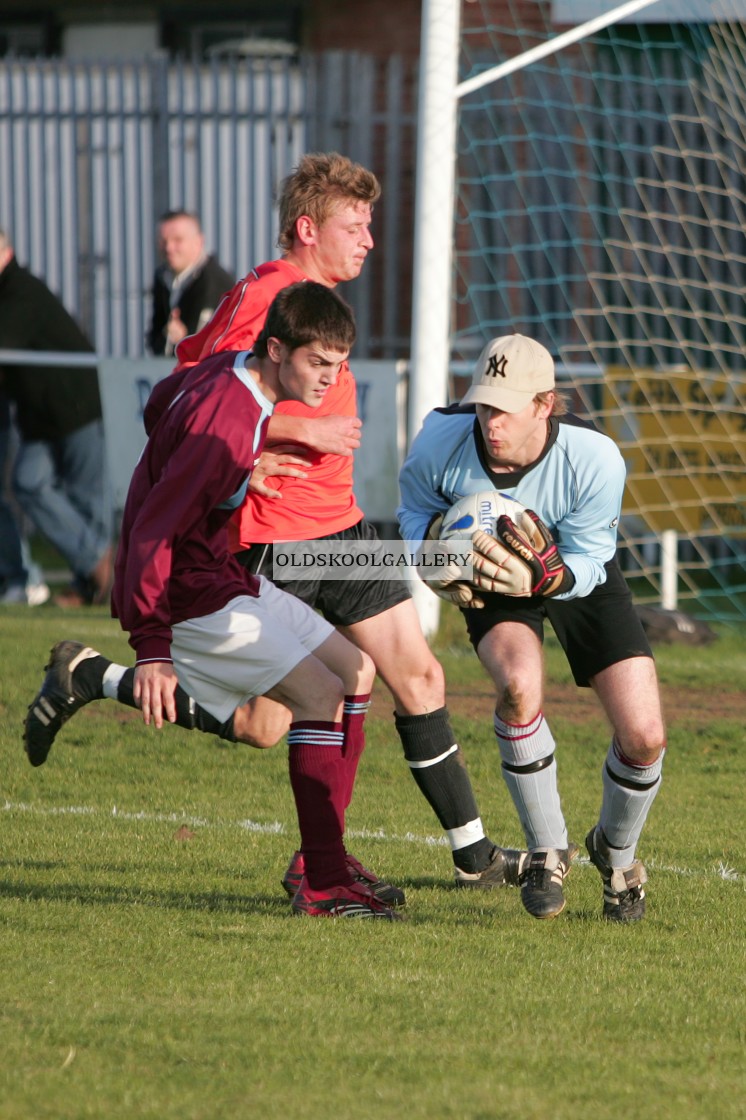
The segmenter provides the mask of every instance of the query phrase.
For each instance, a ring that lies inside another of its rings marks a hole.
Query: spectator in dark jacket
[[[112,580],[112,543],[113,515],[106,465],[102,415],[97,369],[92,365],[62,366],[2,363],[3,388],[15,405],[15,418],[21,440],[13,470],[13,487],[18,503],[36,527],[56,548],[73,571],[73,588],[59,599],[60,605],[73,606],[107,602]],[[18,264],[8,236],[0,229],[0,349],[81,353],[94,351],[90,342],[47,285]]]
[[[199,330],[211,317],[223,294],[233,286],[235,278],[220,266],[215,256],[208,255],[205,250],[205,241],[199,218],[194,214],[179,209],[165,213],[159,222],[158,235],[159,250],[163,260],[154,277],[152,319],[147,338],[148,347],[154,355],[172,355],[176,346],[181,339]]]

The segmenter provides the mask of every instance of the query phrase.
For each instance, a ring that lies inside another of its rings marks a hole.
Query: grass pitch
[[[144,729],[137,714],[108,701],[89,706],[64,727],[45,767],[32,771],[23,754],[19,729],[51,644],[63,636],[85,641],[129,663],[126,640],[103,611],[5,608],[0,616],[0,757],[2,761],[0,907],[0,1120],[157,1117],[162,1120],[269,1117],[419,1120],[723,1120],[743,1116],[746,1046],[744,788],[746,637],[727,630],[710,648],[660,647],[656,650],[669,725],[669,747],[662,789],[639,848],[649,872],[649,914],[639,926],[618,929],[601,921],[601,879],[585,860],[576,865],[567,882],[567,909],[553,922],[536,922],[525,913],[515,889],[483,894],[454,890],[450,854],[402,759],[386,691],[376,692],[356,795],[348,820],[349,847],[359,858],[406,888],[408,922],[394,924],[293,919],[279,881],[297,839],[284,747],[261,753],[176,729]],[[462,638],[457,614],[448,609],[436,648],[448,672],[449,702],[490,836],[507,845],[521,842],[514,812],[503,786],[492,732],[490,687]],[[597,814],[608,733],[593,700],[570,685],[562,655],[549,640],[546,712],[557,739],[561,789],[572,838],[580,843]]]

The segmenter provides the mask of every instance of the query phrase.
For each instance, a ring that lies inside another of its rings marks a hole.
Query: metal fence
[[[157,56],[129,62],[75,62],[64,59],[0,59],[0,226],[8,232],[20,261],[45,280],[85,328],[100,355],[141,357],[150,313],[150,288],[156,261],[155,232],[158,216],[168,208],[183,207],[200,213],[209,249],[237,276],[277,254],[274,198],[278,184],[306,150],[338,150],[382,173],[388,193],[376,216],[377,251],[360,280],[346,293],[358,316],[360,356],[394,357],[407,350],[411,247],[400,229],[412,220],[401,181],[404,154],[414,152],[415,107],[404,103],[415,83],[402,59],[379,60],[342,52],[297,59],[251,58],[199,64]]]

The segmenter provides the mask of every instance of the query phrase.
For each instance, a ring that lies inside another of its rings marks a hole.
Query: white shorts
[[[281,590],[259,575],[260,587],[258,597],[238,596],[216,613],[174,624],[171,648],[174,665],[180,684],[200,705],[221,722],[226,721],[236,709],[253,697],[265,694],[333,633],[334,628],[299,599]]]

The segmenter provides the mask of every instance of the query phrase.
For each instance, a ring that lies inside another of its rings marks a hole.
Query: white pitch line
[[[178,812],[159,813],[121,810],[116,805],[106,809],[90,806],[41,806],[23,802],[11,802],[6,799],[0,808],[4,812],[27,813],[42,817],[66,816],[108,817],[123,821],[142,821],[150,823],[163,823],[215,829],[234,828],[266,835],[284,835],[291,831],[286,825],[278,821],[260,822],[249,819],[224,821],[190,816]],[[724,881],[746,883],[746,876],[722,861],[708,869],[695,869],[666,865],[653,858],[645,860],[646,868],[687,877],[718,878]],[[347,830],[346,835],[350,838],[414,844],[425,846],[447,846],[449,841],[443,836],[418,835],[410,832],[402,834],[390,834],[381,829]],[[574,861],[576,866],[591,866],[588,857],[579,857]]]
[[[41,806],[23,802],[16,803],[5,800],[0,809],[7,812],[27,813],[42,816],[105,816],[124,821],[144,821],[152,823],[182,824],[192,827],[215,828],[236,828],[246,831],[270,835],[285,834],[290,831],[286,825],[278,821],[262,822],[245,819],[234,821],[211,820],[175,812],[159,813],[121,810],[115,805],[108,809],[85,806]],[[449,846],[445,836],[419,836],[412,833],[406,833],[402,835],[388,834],[381,830],[347,830],[347,836],[359,839],[368,839],[421,844],[425,846]]]

